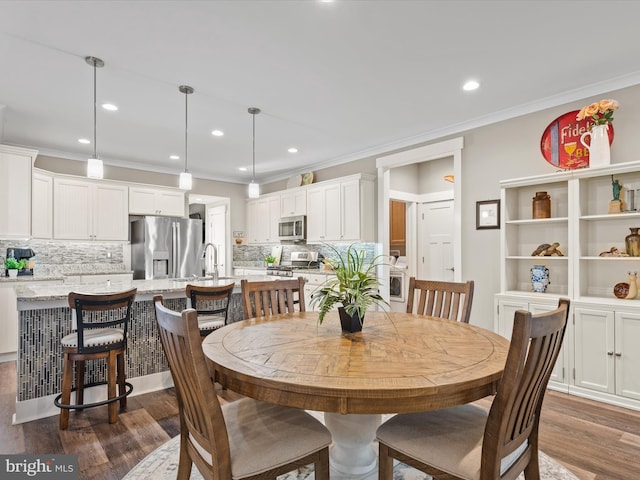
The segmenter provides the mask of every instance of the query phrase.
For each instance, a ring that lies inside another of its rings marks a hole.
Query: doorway
[[[227,236],[226,223],[226,205],[219,205],[207,209],[207,237],[206,241],[216,246],[218,258],[218,271],[220,277],[228,276],[226,267],[227,249],[227,244],[226,240]],[[213,255],[210,249],[207,255]],[[213,265],[213,259],[207,259],[211,261],[210,265]]]

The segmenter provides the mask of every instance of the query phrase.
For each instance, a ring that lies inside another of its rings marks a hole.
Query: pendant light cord
[[[94,108],[94,116],[93,120],[94,126],[94,154],[93,158],[97,160],[97,100],[97,95],[96,91],[97,91],[96,71],[97,69],[96,62],[94,59],[93,64],[94,76],[93,83],[93,87],[94,100],[93,104]]]
[[[187,131],[188,133],[188,94],[189,93],[185,92],[185,172],[188,172],[187,166],[188,152],[187,142],[188,136]]]
[[[253,121],[253,147],[252,145],[253,153],[253,165],[252,182],[256,183],[255,182],[255,113],[252,113]]]

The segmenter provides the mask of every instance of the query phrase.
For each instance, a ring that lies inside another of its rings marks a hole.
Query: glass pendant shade
[[[102,179],[103,177],[103,162],[99,159],[92,158],[88,159],[87,168],[87,177],[91,178]]]
[[[181,172],[179,178],[179,188],[185,190],[191,190],[192,188],[192,176],[190,173],[186,172]]]
[[[259,184],[252,181],[248,186],[248,194],[249,198],[258,198],[259,196]]]

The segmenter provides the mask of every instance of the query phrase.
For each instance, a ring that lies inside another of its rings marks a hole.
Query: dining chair
[[[287,280],[279,279],[271,281],[249,281],[245,279],[241,280],[241,289],[243,301],[244,319],[263,316],[267,316],[297,311],[306,312],[304,296],[304,288],[305,280],[303,276],[296,279],[289,279]]]
[[[192,308],[196,310],[198,314],[198,322],[200,334],[203,338],[213,331],[227,324],[228,318],[228,311],[231,297],[235,284],[231,283],[230,285],[216,286],[204,286],[188,284],[185,289],[185,293],[187,298],[187,308]]]
[[[514,480],[524,471],[526,480],[539,480],[538,447],[538,429],[541,409],[547,385],[561,346],[566,327],[570,304],[569,299],[560,299],[558,309],[537,315],[521,310],[515,311],[513,331],[504,371],[489,411],[471,404],[435,411],[396,415],[379,427],[376,434],[379,444],[379,480],[392,480],[393,458],[426,473],[436,480],[462,479],[467,480]]]
[[[452,282],[425,280],[419,280],[410,276],[406,312],[432,316],[469,323],[474,289],[474,281],[460,282]],[[414,308],[414,299],[418,298]]]
[[[305,465],[313,463],[315,467],[315,478],[319,480],[329,480],[329,457],[328,448],[331,442],[331,435],[324,425],[303,410],[270,404],[248,398],[220,405],[202,348],[196,310],[189,309],[179,313],[165,308],[161,294],[153,298],[161,342],[168,361],[177,396],[180,422],[180,452],[177,479],[184,480],[190,478],[193,463],[204,478],[209,480],[232,479],[271,479]]]
[[[126,408],[126,398],[133,390],[132,384],[126,382],[124,359],[127,342],[127,335],[132,306],[137,292],[135,288],[130,290],[109,294],[87,294],[72,292],[68,294],[67,303],[72,310],[73,332],[61,338],[63,357],[63,368],[61,392],[54,400],[54,404],[60,408],[59,429],[64,430],[68,428],[70,409],[79,410],[108,404],[108,415],[109,423],[116,423],[118,419],[116,402],[119,402],[120,409]],[[106,380],[91,380],[85,384],[85,362],[90,360],[106,360]],[[84,404],[84,388],[107,384],[107,399]],[[75,403],[71,403],[71,392],[75,392]],[[75,387],[72,388],[74,366],[75,364]],[[116,396],[116,384],[119,388]]]

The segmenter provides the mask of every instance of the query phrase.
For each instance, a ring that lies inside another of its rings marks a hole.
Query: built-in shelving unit
[[[627,282],[629,272],[640,272],[640,257],[599,256],[613,247],[625,253],[625,238],[633,227],[640,227],[640,211],[609,212],[609,203],[613,199],[612,178],[619,181],[624,189],[637,189],[640,185],[640,161],[501,181],[501,291],[496,297],[496,331],[508,337],[511,332],[514,311],[520,308],[538,313],[555,307],[560,297],[571,298],[572,308],[564,344],[550,383],[550,387],[586,397],[640,410],[640,375],[635,374],[640,366],[640,299],[621,299],[614,297],[613,288],[616,283]],[[532,292],[530,269],[535,264],[545,265],[550,271],[550,283],[545,293]],[[551,198],[551,217],[546,219],[532,219],[532,201],[537,192],[547,192]],[[531,256],[540,244],[558,242],[564,256]]]

